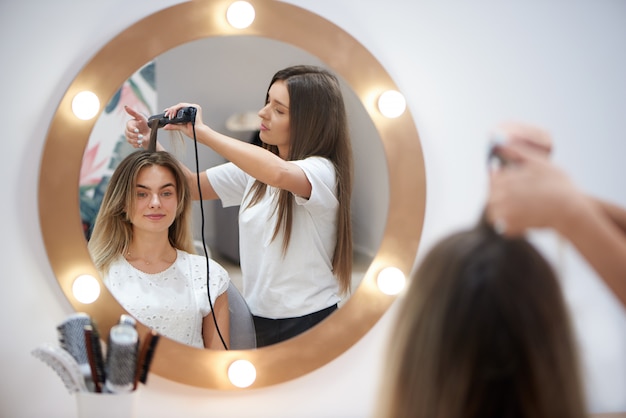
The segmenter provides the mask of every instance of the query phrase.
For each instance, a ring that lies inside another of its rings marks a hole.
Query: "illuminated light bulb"
[[[377,277],[377,284],[380,290],[384,293],[388,295],[395,295],[401,292],[404,288],[406,284],[406,277],[403,272],[399,269],[395,267],[388,267],[382,270],[381,270]]]
[[[89,304],[97,300],[100,294],[100,285],[97,279],[90,275],[82,275],[77,277],[74,281],[72,285],[72,292],[75,298],[80,302],[85,304]]]
[[[100,108],[100,102],[96,94],[90,91],[82,91],[75,96],[72,101],[72,110],[76,117],[82,120],[87,120],[91,119],[97,115]]]
[[[249,3],[245,1],[236,1],[229,6],[227,10],[226,17],[231,26],[237,29],[242,29],[246,28],[251,25],[255,18],[255,10],[253,6]]]
[[[385,117],[390,118],[395,118],[401,115],[405,111],[406,107],[406,101],[404,97],[400,92],[393,90],[388,90],[381,94],[378,100],[378,106],[379,110]]]
[[[240,388],[245,388],[251,385],[256,379],[256,370],[253,364],[247,360],[236,360],[229,366],[228,371],[228,377],[232,384]]]

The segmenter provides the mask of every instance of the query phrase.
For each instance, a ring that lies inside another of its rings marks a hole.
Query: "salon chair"
[[[233,282],[231,281],[227,290],[230,316],[230,349],[237,350],[252,349],[256,348],[256,334],[252,315],[246,302],[242,295]]]

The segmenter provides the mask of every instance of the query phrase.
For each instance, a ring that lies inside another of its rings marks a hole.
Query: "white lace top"
[[[202,319],[211,312],[207,295],[206,270],[206,260],[204,256],[190,254],[177,249],[177,259],[170,267],[159,273],[151,274],[135,269],[122,255],[113,263],[104,279],[105,285],[122,306],[140,322],[165,336],[184,344],[203,348],[202,327]],[[228,274],[224,268],[209,258],[210,286],[211,301],[214,305],[216,298],[226,291],[230,281]]]

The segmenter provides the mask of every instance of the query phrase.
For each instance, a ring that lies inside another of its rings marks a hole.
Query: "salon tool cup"
[[[139,383],[145,384],[151,363],[160,335],[153,329],[146,335],[140,350],[140,340],[136,327],[136,320],[128,314],[121,315],[119,323],[111,328],[106,347],[106,358],[97,327],[87,313],[77,313],[71,315],[57,326],[59,345],[45,343],[33,350],[32,354],[50,366],[59,376],[70,393],[76,393],[80,395],[119,394],[132,392],[137,389]]]

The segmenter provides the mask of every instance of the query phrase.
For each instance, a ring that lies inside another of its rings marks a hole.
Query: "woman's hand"
[[[143,148],[147,143],[146,139],[149,138],[150,132],[151,130],[147,122],[147,118],[143,115],[127,106],[124,106],[125,111],[133,118],[126,122],[125,135],[127,142],[136,148]]]
[[[553,142],[549,133],[541,128],[531,125],[513,122],[508,122],[498,125],[494,131],[494,136],[503,138],[505,143],[496,145],[497,150],[505,153],[510,149],[531,153],[538,157],[549,159],[553,148]],[[505,159],[512,156],[502,155],[502,152],[499,152]]]
[[[530,228],[552,227],[558,230],[567,228],[567,213],[585,199],[566,174],[549,160],[552,147],[552,140],[548,132],[535,126],[516,123],[505,123],[496,128],[496,132],[505,138],[505,142],[497,145],[496,152],[509,164],[490,173],[490,192],[487,204],[487,215],[489,220],[499,232],[509,235],[520,235]]]
[[[513,145],[504,145],[502,151],[513,164],[492,172],[490,179],[490,190],[487,206],[487,215],[489,220],[499,232],[512,236],[524,234],[528,228],[538,228],[551,227],[562,233],[566,232],[573,217],[581,206],[586,206],[587,198],[573,183],[567,174],[541,154],[533,150]]]

